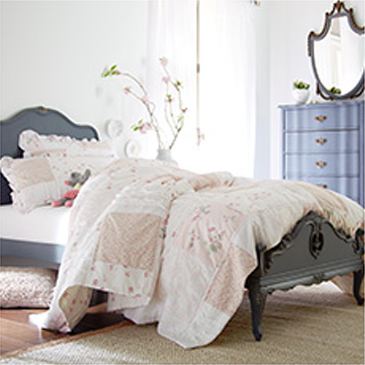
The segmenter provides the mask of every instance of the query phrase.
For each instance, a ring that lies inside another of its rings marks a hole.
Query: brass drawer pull
[[[314,163],[316,164],[315,165],[320,168],[322,168],[326,166],[327,164],[327,162],[323,161],[318,161]]]
[[[319,139],[315,139],[315,142],[321,145],[325,144],[327,141],[327,139],[325,138],[317,138]]]
[[[327,185],[325,184],[317,184],[317,186],[322,188],[327,189]]]
[[[326,116],[318,116],[314,118],[315,120],[321,123],[325,121],[327,118]]]

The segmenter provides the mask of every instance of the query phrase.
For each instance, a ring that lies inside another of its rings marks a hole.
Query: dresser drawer
[[[315,107],[293,110],[285,110],[285,116],[284,129],[288,131],[300,131],[338,129],[354,129],[359,128],[360,118],[360,111],[359,107],[348,106],[336,107],[337,106],[329,107],[319,107]]]
[[[353,131],[324,131],[302,132],[294,132],[286,133],[285,138],[285,152],[290,153],[323,153],[346,152],[357,152],[359,149],[359,132],[355,130]]]
[[[360,192],[359,179],[355,177],[351,178],[345,178],[347,177],[339,178],[330,177],[312,178],[307,178],[306,177],[299,179],[312,184],[318,186],[337,192],[346,196],[350,198],[355,201],[359,201],[360,196]]]
[[[364,207],[364,182],[364,100],[352,100],[350,101],[326,102],[318,104],[292,105],[286,105],[280,106],[282,113],[283,142],[282,146],[283,162],[283,178],[286,179],[306,181],[315,185],[320,185],[349,197]]]
[[[299,179],[303,177],[325,177],[358,176],[359,174],[359,153],[342,153],[344,154],[315,155],[305,154],[285,155],[285,177],[288,179]]]

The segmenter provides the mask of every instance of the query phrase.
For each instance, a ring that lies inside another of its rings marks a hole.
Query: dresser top
[[[313,108],[332,107],[343,107],[355,105],[364,105],[364,100],[350,100],[346,101],[341,101],[321,102],[317,103],[301,104],[285,105],[281,105],[278,107],[284,110],[288,110],[309,109]]]

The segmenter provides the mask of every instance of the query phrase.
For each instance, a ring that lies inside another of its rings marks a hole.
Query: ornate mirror
[[[361,95],[364,89],[364,39],[365,27],[359,27],[356,23],[353,16],[353,8],[347,9],[342,1],[338,1],[334,4],[331,12],[325,14],[325,21],[323,29],[318,35],[312,30],[308,37],[308,50],[317,84],[317,93],[326,99],[342,99],[353,98]]]

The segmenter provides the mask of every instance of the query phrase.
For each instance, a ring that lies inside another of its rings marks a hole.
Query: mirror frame
[[[347,9],[342,1],[338,1],[333,4],[333,8],[330,13],[326,12],[324,25],[322,31],[318,34],[313,31],[311,31],[308,37],[308,54],[311,59],[312,67],[317,84],[317,93],[327,100],[341,100],[360,96],[364,90],[364,69],[360,79],[354,88],[345,94],[341,95],[332,93],[323,85],[318,74],[315,63],[314,50],[314,42],[323,39],[328,34],[332,19],[334,18],[346,16],[348,20],[349,25],[354,32],[361,35],[365,33],[365,27],[359,27],[356,23],[353,14],[353,8]]]

